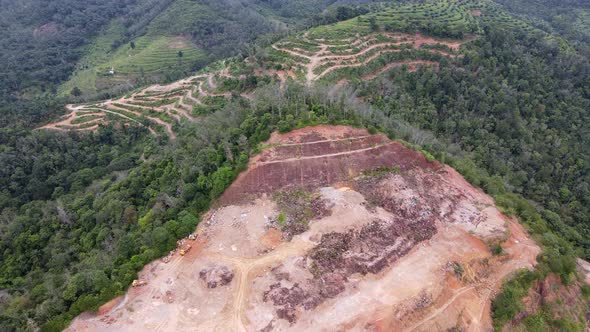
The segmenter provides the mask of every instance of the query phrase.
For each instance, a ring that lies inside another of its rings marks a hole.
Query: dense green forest
[[[580,0],[566,0],[562,1],[552,0],[529,0],[525,1],[505,0],[500,0],[499,2],[520,18],[534,25],[545,32],[552,33],[556,33],[572,42],[587,54],[590,50],[588,44],[590,41],[590,10],[586,1]]]
[[[125,29],[113,50],[137,38],[169,29],[171,35],[189,33],[190,39],[208,54],[203,62],[170,75],[169,80],[216,59],[230,55],[260,51],[260,37],[299,22],[303,27],[349,19],[370,10],[370,6],[334,10],[328,14],[310,15],[330,6],[353,3],[315,0],[303,1],[198,2],[215,13],[179,26],[169,24],[175,1],[112,1],[92,2],[72,0],[51,1],[44,7],[37,1],[0,0],[0,45],[4,51],[0,55],[0,330],[62,330],[74,316],[124,292],[142,266],[173,248],[176,240],[192,231],[211,201],[223,192],[271,132],[320,123],[344,123],[379,130],[415,145],[457,168],[470,182],[487,190],[507,212],[517,215],[545,248],[537,273],[518,277],[511,288],[523,287],[551,272],[559,274],[566,283],[574,280],[574,256],[590,259],[590,124],[590,63],[588,59],[588,4],[581,1],[556,2],[551,0],[499,1],[515,17],[524,20],[536,29],[514,29],[485,20],[479,21],[480,35],[460,58],[443,60],[438,70],[423,68],[413,73],[399,67],[373,81],[357,81],[335,93],[330,82],[311,88],[292,82],[281,90],[276,82],[257,81],[252,102],[237,96],[214,113],[204,115],[198,123],[179,123],[176,140],[151,136],[145,129],[107,125],[93,133],[60,133],[30,130],[60,109],[65,97],[56,97],[58,87],[70,78],[85,50],[116,18]],[[518,312],[518,296],[503,295],[494,303],[494,316],[498,324],[507,322]],[[547,325],[577,327],[576,322],[544,321]],[[250,14],[238,15],[243,6],[254,6]],[[244,45],[241,49],[234,47],[236,40]],[[361,104],[356,97],[369,101]]]

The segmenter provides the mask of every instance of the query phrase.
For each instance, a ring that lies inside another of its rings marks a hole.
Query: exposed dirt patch
[[[542,307],[549,312],[553,319],[567,319],[571,321],[582,323],[588,319],[585,317],[579,317],[579,313],[589,311],[587,302],[581,299],[581,284],[575,281],[566,287],[557,275],[551,274],[543,280],[535,282],[533,286],[529,289],[528,295],[523,298],[524,309],[504,328],[504,332],[517,325],[529,316],[536,314]]]
[[[282,242],[283,236],[282,232],[276,228],[272,227],[270,227],[260,238],[260,242],[269,249],[274,249]]]
[[[246,197],[256,196],[265,193],[272,193],[280,189],[291,188],[302,188],[308,191],[334,183],[344,182],[361,174],[364,170],[381,167],[397,167],[401,170],[406,171],[415,168],[434,170],[441,166],[436,162],[428,162],[424,156],[418,152],[409,149],[398,142],[392,142],[382,135],[369,135],[366,130],[355,130],[351,133],[344,130],[345,127],[336,127],[335,131],[324,136],[327,126],[318,126],[297,130],[285,136],[285,144],[280,143],[276,137],[271,137],[269,144],[274,147],[262,151],[259,155],[253,158],[247,172],[243,172],[229,189],[223,195],[220,200],[223,204],[227,204],[238,201]],[[295,142],[292,137],[299,137]]]
[[[69,331],[143,330],[166,331],[190,330],[257,331],[347,330],[408,331],[448,330],[455,327],[473,331],[488,331],[491,327],[490,302],[505,277],[516,270],[533,266],[539,249],[518,223],[502,215],[494,206],[491,198],[469,184],[451,168],[427,161],[422,155],[384,137],[348,127],[320,126],[298,130],[284,135],[273,134],[269,142],[272,147],[262,152],[225,194],[222,207],[207,214],[198,228],[196,241],[184,240],[181,245],[191,244],[193,249],[181,257],[177,251],[171,253],[169,263],[158,261],[146,266],[138,277],[148,285],[129,289],[124,301],[95,316],[87,314],[76,318]],[[293,220],[307,220],[305,229],[285,237],[278,228],[277,217],[282,213]],[[492,256],[487,244],[500,241],[506,255]],[[302,175],[296,186],[287,181]],[[244,202],[240,194],[258,198]],[[251,182],[265,189],[261,191],[247,184]],[[286,171],[285,178],[273,175]]]
[[[97,312],[98,315],[103,315],[107,313],[115,308],[124,301],[124,297],[123,296],[119,296],[99,307],[98,311]]]
[[[208,288],[214,288],[224,286],[230,283],[234,277],[234,274],[225,266],[216,266],[218,265],[202,269],[199,273],[199,278],[205,282]]]

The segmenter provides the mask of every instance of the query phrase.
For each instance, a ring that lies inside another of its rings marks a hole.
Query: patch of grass
[[[151,117],[157,118],[165,122],[169,123],[173,123],[174,119],[167,114],[163,112],[155,111],[153,108],[135,107],[117,103],[113,103],[113,106],[115,106],[119,108],[119,109],[113,111],[120,112],[120,109],[122,109],[140,113]],[[128,112],[129,113],[133,114],[134,113]]]
[[[287,218],[285,214],[281,212],[278,216],[277,219],[277,224],[282,228],[285,224],[287,220]]]
[[[500,243],[498,242],[496,242],[489,245],[490,252],[495,256],[498,256],[504,253],[504,251]]]
[[[305,64],[309,63],[309,59],[288,53],[288,52],[272,48],[268,48],[263,51],[263,53],[259,54],[257,57],[266,63],[272,63],[279,64],[280,68],[275,69],[289,68],[293,66],[297,63],[301,63]]]
[[[427,151],[423,149],[418,150],[424,155],[426,159],[430,162],[434,161],[436,158],[431,154]]]
[[[161,99],[146,101],[127,101],[130,105],[134,105],[144,107],[159,107],[165,105],[169,105],[173,104],[178,101],[178,98],[172,98],[170,99]]]
[[[453,270],[455,274],[458,278],[460,278],[462,277],[464,273],[464,269],[462,265],[458,262],[453,262],[452,264]]]
[[[256,154],[266,149],[272,148],[277,146],[281,146],[279,145],[281,144],[275,143],[271,144],[262,144],[258,145],[255,149],[255,153],[253,154]]]
[[[366,21],[367,17],[363,18],[359,17],[329,25],[315,27],[309,30],[308,37],[314,39],[326,39],[335,45],[346,45],[346,41],[337,41],[340,39],[351,38],[357,35],[365,35],[371,32],[370,28]]]
[[[398,174],[401,172],[400,168],[396,166],[391,166],[393,167],[379,167],[371,170],[365,171],[364,170],[363,175],[373,177],[382,177],[391,174]]]
[[[301,53],[308,55],[312,55],[314,53],[319,51],[320,49],[319,45],[316,43],[304,41],[299,35],[298,37],[293,37],[288,39],[284,41],[279,44],[281,48],[288,49]]]
[[[131,79],[136,79],[160,76],[171,70],[189,70],[196,63],[204,61],[206,57],[205,52],[198,48],[189,40],[183,37],[165,36],[144,36],[137,38],[132,41],[135,47],[131,48],[130,43],[124,44],[113,50],[112,46],[115,41],[123,38],[121,25],[113,24],[105,33],[98,38],[84,51],[85,55],[79,63],[78,68],[67,82],[60,87],[58,93],[63,96],[68,96],[74,87],[78,87],[82,92],[84,96],[94,96],[106,87],[124,83]],[[110,68],[114,69],[115,75],[109,74]],[[180,51],[183,57],[178,56]]]
[[[106,75],[111,67],[113,67],[116,75],[147,75],[156,72],[160,72],[172,67],[181,68],[189,68],[193,62],[203,59],[205,56],[204,52],[196,47],[188,40],[182,37],[168,37],[164,36],[160,37],[143,36],[134,40],[135,46],[132,50],[128,43],[120,47],[113,54],[109,62],[98,66],[98,70],[100,74]],[[179,52],[182,52],[182,57],[179,56]]]
[[[75,70],[70,79],[61,85],[58,89],[58,94],[62,96],[69,96],[70,92],[77,86],[85,95],[95,95],[97,92],[96,86],[97,72],[95,65],[108,62],[112,50],[112,46],[115,41],[121,39],[124,34],[124,27],[116,20],[101,34],[91,43],[81,50],[85,55],[79,61]]]

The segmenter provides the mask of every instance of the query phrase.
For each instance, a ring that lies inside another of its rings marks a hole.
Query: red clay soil
[[[441,166],[436,162],[430,162],[420,153],[407,148],[399,142],[391,142],[384,134],[370,135],[368,131],[341,126],[327,134],[325,129],[329,126],[315,126],[296,130],[287,134],[273,136],[268,142],[272,147],[264,150],[251,161],[250,165],[224,193],[220,200],[222,204],[229,204],[243,200],[244,198],[272,192],[291,187],[297,187],[312,191],[320,187],[348,180],[367,170],[385,167],[398,167],[402,172],[417,168],[434,170]]]
[[[273,227],[271,227],[260,237],[259,241],[266,247],[270,249],[274,249],[279,245],[281,244],[283,236],[281,231]]]
[[[581,285],[578,281],[566,286],[562,283],[559,277],[553,274],[549,274],[544,280],[536,281],[529,290],[528,295],[523,298],[524,309],[516,315],[514,319],[503,328],[503,331],[513,331],[526,317],[537,314],[543,308],[549,311],[551,316],[555,318],[567,319],[573,321],[577,321],[582,324],[580,313],[584,314],[589,311],[587,301],[583,300],[581,294]]]
[[[443,331],[455,328],[467,331],[488,331],[492,329],[490,303],[506,277],[518,269],[532,267],[540,250],[517,222],[502,215],[494,206],[493,199],[472,186],[451,168],[427,160],[419,153],[379,135],[371,135],[365,130],[341,126],[317,126],[283,134],[273,134],[267,143],[271,146],[253,159],[249,167],[227,191],[222,199],[245,203],[223,206],[205,215],[196,232],[196,240],[184,239],[166,259],[149,263],[138,276],[145,286],[131,288],[120,303],[112,302],[97,314],[84,314],[74,320],[68,331],[368,331]],[[285,236],[290,218],[296,221],[304,218],[305,230],[293,236]],[[505,254],[493,257],[486,243],[501,241]],[[314,192],[307,195],[296,189],[290,195],[288,189],[301,184]],[[193,249],[182,256],[178,249],[191,243]],[[274,222],[286,214],[287,224]],[[256,196],[262,192],[260,199],[244,200],[250,196]],[[375,172],[378,167],[393,168]],[[456,273],[458,265],[464,273]]]

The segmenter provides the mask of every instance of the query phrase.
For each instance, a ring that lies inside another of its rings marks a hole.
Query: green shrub
[[[497,256],[502,254],[503,253],[503,249],[500,243],[496,242],[496,243],[491,244],[490,249],[493,255]]]
[[[522,298],[527,294],[534,281],[540,277],[537,273],[527,270],[521,270],[515,274],[515,276],[502,285],[501,293],[492,301],[492,315],[495,329],[499,330],[508,322],[513,319],[516,314],[523,310]]]

